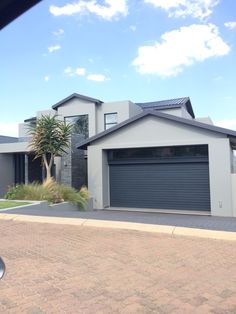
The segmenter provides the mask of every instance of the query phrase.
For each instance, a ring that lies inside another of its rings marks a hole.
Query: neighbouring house
[[[236,179],[234,163],[234,150],[236,146],[236,131],[229,130],[214,126],[210,118],[196,118],[189,97],[145,103],[134,103],[130,101],[108,102],[77,94],[72,95],[53,105],[51,110],[37,112],[37,116],[25,120],[23,124],[19,124],[19,138],[0,143],[0,194],[5,193],[7,185],[26,182],[42,181],[44,177],[44,170],[39,159],[34,160],[34,153],[29,150],[29,139],[27,131],[29,124],[35,123],[38,117],[48,114],[55,115],[60,119],[74,124],[74,133],[71,139],[71,150],[64,156],[55,158],[54,175],[57,181],[79,188],[82,184],[87,184],[94,201],[94,207],[99,209],[106,208],[146,208],[152,211],[176,212],[185,213],[189,212],[207,214],[218,216],[236,216],[236,200],[233,192],[236,188]]]

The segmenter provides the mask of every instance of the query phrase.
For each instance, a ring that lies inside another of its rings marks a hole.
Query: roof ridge
[[[76,98],[78,98],[89,101],[99,104],[103,103],[104,102],[98,99],[83,95],[76,93],[72,93],[72,94],[58,102],[52,106],[52,109],[56,109],[60,106],[62,105],[69,100],[70,100],[75,97]]]

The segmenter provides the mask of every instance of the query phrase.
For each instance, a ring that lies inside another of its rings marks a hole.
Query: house
[[[34,159],[34,154],[29,149],[28,126],[36,121],[38,117],[47,114],[57,115],[57,118],[74,124],[74,134],[71,140],[72,149],[64,156],[55,158],[54,176],[60,182],[68,184],[78,188],[87,181],[89,190],[94,200],[94,208],[121,208],[125,209],[136,208],[146,208],[151,211],[210,214],[216,216],[236,216],[236,204],[233,191],[236,186],[233,151],[236,146],[236,132],[214,126],[210,118],[196,118],[189,97],[145,103],[134,103],[130,101],[110,102],[103,102],[97,99],[77,94],[72,95],[55,104],[50,110],[38,112],[36,117],[27,119],[19,127],[19,138],[17,142],[0,144],[0,156],[7,156],[12,162],[7,165],[15,170],[13,174],[9,180],[13,183],[39,181],[43,179],[44,174],[40,161]]]

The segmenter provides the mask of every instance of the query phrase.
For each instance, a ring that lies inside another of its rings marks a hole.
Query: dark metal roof
[[[0,3],[0,29],[1,29],[11,22],[26,11],[42,0],[26,0],[22,1],[18,0],[1,0]]]
[[[56,109],[55,110],[66,102],[74,98],[76,98],[92,102],[96,104],[102,104],[103,102],[97,99],[82,95],[75,93],[73,93],[73,94],[60,101],[54,105],[53,104],[52,109]]]
[[[0,135],[0,144],[7,143],[14,143],[18,141],[18,138],[16,137],[6,136]]]
[[[145,111],[133,117],[122,122],[117,125],[90,138],[80,143],[77,147],[77,148],[81,149],[85,149],[93,142],[106,136],[111,133],[115,132],[121,128],[141,119],[149,115],[165,119],[183,124],[210,131],[223,134],[226,135],[231,138],[231,142],[235,145],[236,145],[236,131],[231,130],[199,122],[195,120],[183,118],[168,114],[159,111],[153,110],[145,110]]]
[[[190,98],[188,97],[182,97],[184,98],[179,98],[166,100],[150,102],[140,103],[135,103],[138,105],[144,110],[155,109],[155,110],[168,109],[181,107],[185,107],[186,109],[193,118],[195,118],[195,117],[191,103]]]
[[[30,117],[32,118],[25,119],[24,122],[35,122],[37,118],[38,117]]]

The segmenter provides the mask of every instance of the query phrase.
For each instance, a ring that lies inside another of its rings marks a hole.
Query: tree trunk
[[[46,180],[51,179],[51,170],[53,162],[53,156],[51,153],[50,156],[49,163],[46,155],[45,153],[43,156],[43,160],[46,170]]]

